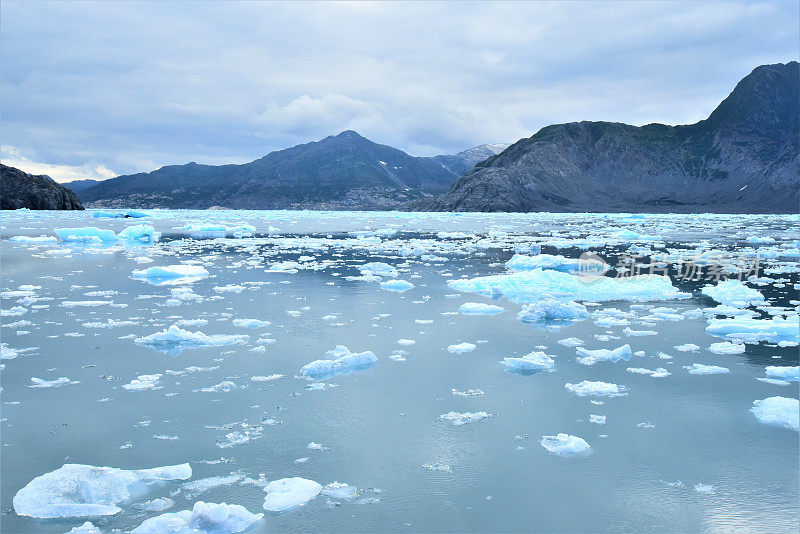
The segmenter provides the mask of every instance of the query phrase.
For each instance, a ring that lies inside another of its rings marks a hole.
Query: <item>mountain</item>
[[[46,175],[32,175],[10,166],[0,164],[0,209],[15,209],[26,208],[34,210],[84,210],[82,203],[73,191],[57,183]]]
[[[76,180],[68,182],[64,182],[63,185],[75,192],[78,192],[100,183],[100,180],[86,179],[81,180]]]
[[[441,199],[412,203],[409,208],[447,211],[674,212],[797,213],[800,201],[800,123],[800,67],[794,62],[760,66],[739,82],[733,91],[707,119],[691,125],[676,126],[649,124],[641,127],[609,122],[581,122],[548,126],[480,163],[458,180]]]
[[[79,196],[89,205],[107,207],[170,208],[203,208],[214,206],[242,209],[392,209],[408,201],[445,193],[459,176],[435,158],[417,158],[397,149],[369,141],[352,130],[317,141],[270,153],[254,162],[238,165],[211,166],[193,163],[164,167],[152,172],[122,176],[103,181],[82,191]]]
[[[440,155],[429,158],[439,163],[457,177],[461,177],[476,164],[498,154],[507,148],[509,144],[484,144],[461,152],[454,155]]]

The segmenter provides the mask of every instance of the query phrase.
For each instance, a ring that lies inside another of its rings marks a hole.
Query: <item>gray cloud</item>
[[[756,65],[798,58],[798,12],[796,3],[701,2],[321,3],[129,3],[21,2],[6,0],[0,4],[0,46],[3,161],[65,180],[151,170],[161,165],[186,162],[221,163],[249,161],[273,151],[351,128],[378,142],[396,146],[416,155],[450,153],[485,142],[512,142],[550,123],[578,120],[609,120],[640,124],[652,122],[689,123],[704,117]]]

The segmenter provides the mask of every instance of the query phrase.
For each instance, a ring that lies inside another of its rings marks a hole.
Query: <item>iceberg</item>
[[[620,300],[637,302],[642,301],[680,299],[690,298],[690,294],[679,291],[667,276],[641,275],[622,278],[600,277],[583,277],[551,270],[535,269],[530,271],[465,279],[449,280],[447,285],[454,290],[486,296],[502,296],[515,303],[532,303],[548,297],[599,302]]]
[[[523,305],[517,316],[518,320],[527,323],[537,324],[542,323],[554,323],[579,321],[588,317],[588,309],[583,305],[570,300],[566,302],[550,298],[545,298],[543,300],[529,304]]]
[[[590,366],[600,361],[608,361],[614,363],[621,360],[628,361],[632,356],[632,351],[630,346],[627,344],[612,350],[604,349],[589,350],[582,347],[577,347],[576,351],[579,356],[576,359],[580,364]]]
[[[58,238],[51,236],[42,235],[33,237],[34,236],[28,236],[21,235],[17,236],[13,236],[8,239],[12,242],[29,243],[53,243],[58,241]]]
[[[763,304],[765,300],[764,296],[757,290],[747,287],[740,280],[731,279],[720,282],[713,286],[707,286],[702,289],[701,292],[723,305],[739,308],[744,308],[750,305]]]
[[[764,368],[767,376],[777,379],[787,381],[800,381],[800,366],[768,366]]]
[[[404,280],[388,280],[390,281],[381,282],[380,287],[385,290],[402,293],[411,289],[415,286],[411,283]]]
[[[34,377],[31,377],[32,384],[27,386],[30,388],[46,388],[59,387],[63,385],[81,383],[78,381],[73,381],[66,377],[60,377],[54,380],[49,381]]]
[[[266,321],[255,319],[234,319],[232,322],[234,326],[249,328],[253,329],[266,327],[271,325],[271,321]]]
[[[351,500],[358,496],[358,488],[354,486],[351,486],[346,483],[340,483],[336,481],[325,486],[321,492],[322,494],[335,499],[344,500]]]
[[[585,440],[579,437],[562,433],[560,433],[555,436],[543,436],[540,443],[550,453],[560,456],[566,456],[586,455],[591,453],[591,447]]]
[[[568,258],[558,255],[540,254],[532,256],[528,256],[520,254],[515,254],[505,265],[507,269],[514,271],[528,271],[539,268],[544,269],[549,269],[566,272],[578,271],[581,265],[579,258]]]
[[[706,365],[697,363],[694,363],[690,366],[683,366],[683,368],[687,370],[689,374],[700,375],[723,374],[731,372],[728,368],[719,366],[711,365]]]
[[[448,352],[455,354],[460,354],[468,352],[472,352],[476,347],[476,345],[471,343],[466,342],[462,342],[462,343],[450,345],[447,348]]]
[[[117,238],[121,240],[128,240],[152,243],[157,241],[160,239],[161,233],[156,231],[152,225],[134,225],[126,228],[117,234]]]
[[[59,239],[64,242],[78,242],[99,244],[99,243],[116,241],[117,237],[115,233],[111,230],[105,230],[95,227],[83,227],[81,228],[65,228],[55,229],[54,231]]]
[[[371,367],[377,362],[377,358],[373,352],[369,351],[358,353],[351,352],[346,346],[339,345],[333,349],[328,351],[326,354],[330,359],[322,359],[311,362],[302,367],[300,371],[301,375],[316,379],[345,374],[359,370],[363,370]]]
[[[455,426],[461,426],[471,422],[479,421],[483,419],[492,417],[492,415],[484,411],[476,412],[470,412],[460,413],[452,411],[445,414],[440,415],[440,420],[449,422]]]
[[[17,493],[13,498],[13,506],[18,515],[39,518],[56,518],[112,515],[122,511],[116,504],[130,498],[153,482],[189,479],[192,475],[191,467],[186,463],[178,465],[136,470],[126,470],[108,467],[97,467],[79,464],[66,464],[58,469],[35,478]]]
[[[534,351],[522,357],[505,357],[500,363],[505,366],[510,370],[519,372],[520,371],[531,373],[541,371],[554,369],[554,359],[543,352],[539,351]]]
[[[481,303],[468,302],[461,305],[458,312],[463,315],[492,315],[502,313],[505,309],[499,306]]]
[[[249,338],[249,335],[233,335],[219,334],[207,335],[200,331],[194,332],[184,330],[173,324],[166,330],[135,339],[134,342],[161,351],[177,354],[186,349],[193,348],[210,347],[245,344]]]
[[[762,342],[778,343],[783,342],[800,342],[800,320],[796,314],[785,318],[775,317],[768,319],[756,319],[744,316],[722,319],[709,319],[709,324],[706,328],[706,332],[713,336],[746,343],[755,344]]]
[[[85,521],[82,525],[74,527],[65,534],[103,534],[102,530],[89,521]]]
[[[144,281],[152,285],[175,285],[192,283],[209,276],[209,272],[205,268],[194,265],[180,265],[172,265],[152,267],[146,269],[133,271],[131,278]]]
[[[709,351],[718,354],[740,354],[745,352],[746,348],[744,344],[727,342],[717,342],[719,343],[714,343],[709,346]]]
[[[753,406],[750,410],[761,423],[778,426],[796,431],[800,430],[800,404],[798,399],[776,396],[753,401]]]
[[[274,512],[281,512],[305,504],[316,497],[322,489],[322,485],[312,480],[296,477],[292,477],[271,481],[263,488],[267,494],[264,501],[263,509]]]
[[[371,262],[357,267],[364,276],[379,276],[383,277],[396,278],[399,274],[398,270],[394,267],[388,264],[380,262]]]
[[[625,386],[612,383],[608,383],[600,381],[591,381],[585,380],[577,384],[566,383],[564,388],[580,397],[594,396],[599,397],[612,397],[627,396],[627,389]]]
[[[263,513],[255,514],[251,513],[244,507],[240,505],[229,505],[225,503],[206,503],[198,500],[193,506],[192,510],[187,510],[159,515],[146,520],[130,532],[134,534],[234,534],[243,532],[262,519],[264,515]]]

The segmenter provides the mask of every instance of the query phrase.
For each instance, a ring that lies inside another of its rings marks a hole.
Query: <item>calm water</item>
[[[700,246],[737,255],[762,247],[762,268],[775,270],[757,288],[785,316],[797,305],[797,218],[724,216],[487,215],[362,213],[156,211],[143,220],[94,218],[88,213],[2,213],[2,291],[32,285],[33,300],[6,292],[2,309],[19,306],[27,311],[3,317],[2,342],[19,353],[2,369],[2,532],[65,532],[87,519],[43,520],[17,516],[12,508],[12,496],[35,477],[71,463],[134,469],[190,462],[194,480],[233,473],[242,479],[201,492],[190,492],[175,480],[122,504],[120,514],[88,520],[107,531],[128,531],[158,513],[138,511],[134,504],[172,495],[174,512],[190,508],[196,500],[241,504],[254,513],[263,512],[264,490],[248,480],[299,476],[322,483],[345,482],[364,490],[358,499],[334,505],[323,495],[292,511],[267,515],[251,531],[741,531],[797,532],[798,521],[798,432],[760,423],[749,410],[754,400],[774,396],[798,398],[797,381],[784,386],[755,380],[771,365],[798,365],[798,347],[748,343],[743,354],[715,354],[707,347],[723,340],[706,334],[707,318],[692,311],[717,305],[697,290],[707,282],[674,282],[692,298],[639,303],[614,301],[588,307],[594,316],[556,330],[526,324],[517,319],[520,304],[452,290],[447,280],[504,273],[516,246],[541,243],[543,253],[576,258],[585,246],[614,260],[635,242],[644,256],[658,252],[676,255]],[[157,243],[138,245],[12,242],[10,236],[55,236],[53,229],[93,226],[118,230],[137,224],[150,224],[164,234]],[[310,391],[299,370],[337,345],[378,355],[375,367],[321,381],[336,386]],[[183,321],[204,320],[181,327],[194,333],[250,335],[246,344],[163,352],[133,341]],[[134,270],[189,261],[204,267],[210,276],[185,285],[156,285],[130,277]],[[345,280],[360,273],[356,266],[372,260],[391,264],[415,287],[402,293],[383,290],[377,281]],[[626,361],[580,365],[574,348],[557,343],[568,336],[581,339],[587,349],[630,347],[643,353]],[[508,373],[498,361],[540,349],[555,359],[555,370],[526,376]],[[593,404],[563,387],[586,379],[626,385],[628,395]],[[590,456],[565,457],[549,454],[538,441],[559,432],[580,436],[592,446]],[[256,228],[254,237],[206,237],[179,229],[187,223],[213,221],[232,226],[247,224]],[[441,413],[485,411],[493,416],[458,427],[439,419]],[[459,315],[464,302],[492,303],[505,309],[498,315]],[[609,307],[627,313],[628,325],[598,326],[594,321]],[[123,388],[139,375],[161,374],[157,389],[133,391]],[[682,366],[696,363],[729,367],[727,375],[691,375]],[[226,434],[255,428],[249,442],[223,448]],[[652,322],[642,318],[661,305],[682,320]],[[79,381],[58,387],[30,388],[31,377]],[[233,324],[239,318],[269,320],[271,325],[253,330]],[[268,272],[274,263],[300,262],[298,272]],[[626,371],[630,368],[668,369],[663,379]],[[453,354],[446,347],[463,342],[477,344],[473,352]],[[65,307],[64,301],[114,301],[94,306]],[[483,396],[457,396],[450,390],[482,389]],[[229,391],[200,391],[226,381],[234,383]],[[656,335],[625,336],[625,329],[658,331]],[[85,326],[110,319],[124,323],[110,328]],[[680,352],[673,347],[690,343],[700,346],[696,352]],[[606,425],[589,423],[589,414],[606,415]],[[274,374],[285,377],[260,383],[250,377]],[[637,232],[638,238],[612,237],[622,229]],[[755,244],[749,236],[770,236],[775,242]],[[713,493],[695,491],[695,484],[712,485]],[[324,450],[309,450],[309,442],[323,444]],[[438,462],[450,469],[426,469]]]

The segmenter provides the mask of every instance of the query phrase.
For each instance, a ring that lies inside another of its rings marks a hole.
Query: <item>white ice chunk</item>
[[[173,353],[179,353],[184,349],[193,348],[235,345],[243,344],[249,339],[249,335],[233,335],[219,334],[207,335],[200,331],[194,332],[184,330],[173,324],[166,330],[135,339],[136,343],[144,345],[157,350]]]
[[[567,456],[586,455],[591,453],[591,447],[585,440],[579,437],[562,433],[560,433],[555,436],[543,436],[540,443],[543,447],[551,453],[560,456]]]
[[[554,299],[547,298],[530,304],[523,305],[517,317],[520,321],[527,323],[544,323],[566,321],[576,321],[584,319],[588,316],[588,310],[584,305],[571,301],[566,302]]]
[[[357,267],[363,275],[368,276],[370,275],[375,276],[394,278],[398,276],[398,270],[394,267],[388,264],[380,262],[371,262]]]
[[[768,366],[764,369],[767,375],[776,379],[787,381],[800,381],[800,366]]]
[[[601,361],[616,362],[621,360],[628,361],[632,356],[631,346],[627,344],[612,350],[606,349],[599,349],[591,350],[581,347],[577,347],[576,351],[578,355],[576,359],[580,364],[590,366]]]
[[[753,406],[750,410],[760,422],[767,424],[779,426],[797,431],[800,430],[800,404],[798,399],[776,396],[753,401]]]
[[[331,359],[322,359],[313,361],[301,368],[300,373],[305,376],[316,378],[348,373],[348,372],[367,368],[372,366],[377,362],[377,358],[373,352],[369,351],[358,353],[351,352],[346,346],[339,345],[325,354]]]
[[[42,518],[81,517],[117,514],[121,509],[116,504],[132,497],[133,494],[146,489],[145,485],[156,481],[177,480],[185,480],[191,477],[192,471],[188,463],[178,465],[136,470],[128,470],[106,467],[97,467],[79,464],[66,464],[58,469],[35,478],[17,493],[13,499],[13,506],[18,515]]]
[[[492,315],[502,313],[504,309],[499,306],[481,303],[468,302],[461,305],[458,312],[463,315]]]
[[[717,342],[719,343],[714,343],[709,346],[709,351],[710,351],[716,354],[739,354],[744,353],[746,349],[745,345],[740,343],[722,342]]]
[[[462,342],[462,343],[450,345],[447,348],[448,352],[456,354],[461,354],[474,351],[477,345],[470,343],[466,342]]]
[[[270,326],[272,322],[256,319],[234,319],[232,323],[236,326],[255,329]]]
[[[96,243],[116,241],[117,237],[115,233],[111,230],[105,230],[95,227],[83,227],[81,228],[63,228],[54,230],[59,239],[66,242],[77,242]]]
[[[529,271],[539,268],[556,270],[565,272],[576,271],[580,268],[580,261],[576,258],[568,258],[558,255],[540,254],[532,256],[528,256],[520,254],[516,254],[504,264],[509,270],[516,271]]]
[[[460,413],[452,411],[447,413],[440,415],[440,420],[449,422],[455,426],[461,426],[471,422],[479,421],[483,419],[492,417],[492,415],[484,411],[474,412],[468,412]]]
[[[251,513],[244,507],[240,505],[229,505],[225,503],[206,503],[202,501],[197,501],[191,510],[163,514],[146,520],[130,532],[134,534],[234,534],[243,532],[263,518],[263,513],[255,514]]]
[[[612,383],[608,383],[600,381],[591,381],[585,380],[577,384],[567,383],[564,388],[580,397],[595,396],[600,397],[604,396],[611,397],[627,396],[626,390],[625,386]]]
[[[733,341],[740,341],[746,343],[758,343],[763,341],[775,343],[782,342],[800,342],[800,320],[796,314],[786,318],[776,317],[769,319],[756,319],[744,316],[724,319],[709,319],[709,324],[706,328],[706,332],[712,336],[721,337]]]
[[[380,287],[385,290],[402,293],[411,289],[415,286],[411,283],[404,280],[388,280],[390,281],[381,282]]]
[[[702,289],[702,292],[723,305],[739,308],[744,308],[750,305],[757,304],[763,304],[765,299],[763,295],[757,290],[748,287],[738,280],[734,279],[721,281],[713,286],[707,286]]]
[[[723,374],[731,372],[728,368],[719,366],[711,365],[706,365],[697,363],[694,363],[690,366],[683,366],[683,368],[687,370],[689,374],[700,375]]]
[[[134,225],[126,228],[117,234],[117,238],[123,240],[130,240],[144,242],[154,242],[160,240],[161,233],[156,231],[152,225]]]
[[[141,280],[153,285],[174,285],[191,283],[200,280],[209,276],[209,272],[202,266],[177,264],[178,265],[156,266],[141,270],[134,270],[131,276],[134,279]]]
[[[505,357],[500,363],[508,368],[512,370],[527,371],[540,371],[553,369],[555,360],[543,352],[539,351],[534,351],[522,357]]]
[[[322,485],[314,481],[298,477],[292,477],[272,481],[265,486],[264,490],[267,494],[265,498],[263,506],[265,510],[276,512],[280,512],[297,506],[301,506],[313,499],[319,494],[322,489]]]

